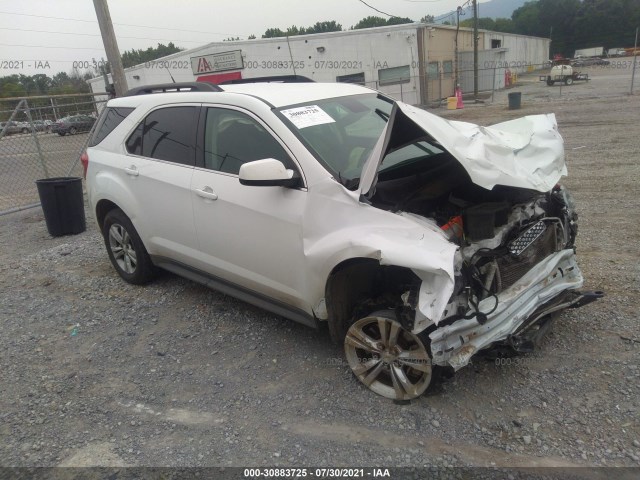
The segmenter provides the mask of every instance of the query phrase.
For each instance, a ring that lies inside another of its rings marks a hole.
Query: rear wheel
[[[129,283],[136,284],[146,284],[156,276],[154,267],[144,245],[129,218],[120,209],[114,209],[107,214],[104,221],[102,230],[108,254],[112,264],[120,276]]]
[[[554,85],[554,81],[549,75],[546,82],[548,86],[550,86]]]
[[[26,128],[23,128],[21,131],[21,133],[26,134],[30,131]]]
[[[71,127],[69,130],[69,132],[71,135],[75,135],[77,133],[77,129],[75,127]]]
[[[573,82],[573,78],[571,77],[566,77],[565,80],[565,85],[572,85]]]
[[[372,391],[387,398],[398,400],[408,400],[418,397],[426,391],[432,381],[432,365],[429,353],[423,342],[418,336],[403,328],[397,320],[393,311],[378,311],[353,323],[348,330],[344,342],[346,358],[355,376]]]

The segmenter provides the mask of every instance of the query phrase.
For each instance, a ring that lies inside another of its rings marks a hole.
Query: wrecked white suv
[[[448,121],[364,87],[345,84],[293,83],[257,83],[228,85],[180,84],[139,88],[106,104],[83,158],[89,201],[113,266],[127,282],[139,284],[151,281],[158,266],[314,328],[325,321],[334,340],[344,344],[346,358],[356,377],[374,392],[392,399],[407,400],[425,393],[438,369],[460,369],[474,354],[490,347],[530,351],[558,311],[586,304],[600,296],[601,292],[578,292],[584,281],[575,259],[576,215],[570,194],[557,182],[566,173],[562,141],[553,115],[531,116],[488,127]]]

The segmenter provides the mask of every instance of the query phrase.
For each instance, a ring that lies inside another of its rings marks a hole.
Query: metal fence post
[[[24,100],[24,111],[27,117],[30,127],[31,135],[35,143],[39,159],[45,175],[45,179],[50,177],[46,164],[39,140],[38,139],[36,134],[36,130],[27,100]]]

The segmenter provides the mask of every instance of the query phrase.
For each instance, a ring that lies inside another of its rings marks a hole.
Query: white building
[[[184,51],[125,70],[129,88],[153,84],[190,81],[204,81],[219,83],[226,80],[281,75],[301,75],[320,82],[354,82],[370,86],[410,104],[426,104],[454,94],[456,76],[465,93],[473,90],[473,34],[472,29],[441,25],[415,23],[394,26],[287,37],[211,43],[200,47]],[[480,91],[504,87],[505,71],[524,72],[544,63],[549,57],[550,39],[479,30]],[[94,92],[105,91],[104,80],[100,77],[89,81]]]

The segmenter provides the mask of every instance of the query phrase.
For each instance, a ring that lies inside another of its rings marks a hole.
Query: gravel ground
[[[563,88],[562,97],[552,88],[522,78],[523,109],[508,112],[505,92],[496,95],[494,104],[437,113],[486,125],[529,113],[555,112],[566,143],[569,176],[565,182],[574,193],[581,214],[578,253],[588,289],[607,291],[604,300],[563,314],[537,353],[506,360],[501,364],[481,358],[418,400],[401,406],[367,391],[351,374],[338,347],[332,345],[325,330],[316,332],[167,273],[148,287],[133,287],[120,280],[111,266],[91,218],[87,233],[54,239],[47,234],[41,210],[29,210],[0,217],[0,320],[4,334],[0,338],[0,466],[428,466],[545,467],[640,466],[640,336],[637,331],[640,284],[639,210],[640,150],[640,96],[608,95],[610,83],[627,81],[617,72],[599,72],[614,77]]]

